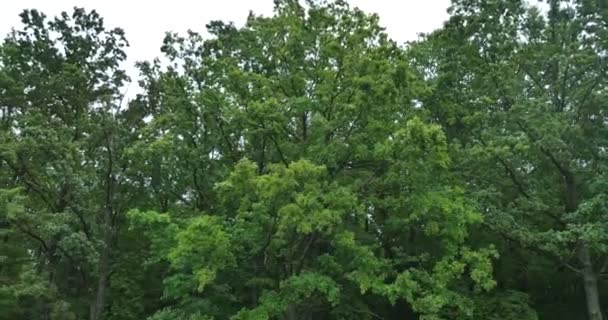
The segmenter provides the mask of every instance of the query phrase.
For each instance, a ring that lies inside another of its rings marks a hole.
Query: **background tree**
[[[499,284],[531,293],[543,317],[554,318],[574,318],[582,313],[585,299],[589,319],[602,319],[601,292],[605,292],[606,238],[605,194],[606,138],[606,38],[606,7],[595,1],[557,1],[547,1],[547,11],[522,1],[454,1],[451,10],[452,16],[445,28],[435,33],[413,50],[419,71],[429,79],[434,89],[424,102],[424,109],[445,128],[452,145],[452,156],[461,178],[467,182],[469,194],[482,206],[487,226],[492,230],[481,239],[499,242],[503,257],[499,267]],[[575,278],[581,278],[580,285],[574,285]]]
[[[134,202],[124,173],[130,162],[122,154],[129,141],[129,119],[122,116],[120,90],[127,78],[119,64],[127,57],[123,50],[128,44],[121,29],[106,30],[102,19],[96,12],[75,8],[71,15],[64,13],[51,20],[37,10],[26,10],[21,14],[23,29],[13,31],[3,43],[0,52],[0,102],[2,126],[0,148],[4,242],[11,250],[7,259],[12,262],[9,268],[1,268],[7,283],[3,285],[2,294],[15,312],[1,315],[12,318],[47,319],[81,319],[87,317],[93,320],[105,318],[111,289],[111,277],[121,254],[118,239],[124,223],[124,212]]]

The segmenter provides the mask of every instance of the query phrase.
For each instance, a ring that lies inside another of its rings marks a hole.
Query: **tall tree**
[[[128,163],[122,155],[129,136],[127,119],[122,116],[120,91],[127,77],[119,65],[126,57],[123,50],[128,44],[121,29],[106,30],[102,19],[96,12],[75,8],[71,15],[64,13],[51,20],[37,10],[26,10],[21,14],[23,29],[12,31],[0,48],[0,108],[1,112],[0,155],[3,206],[2,215],[3,227],[8,233],[4,242],[20,242],[20,248],[11,259],[20,264],[12,270],[12,277],[5,289],[6,293],[15,297],[15,305],[22,310],[19,317],[34,319],[104,319],[110,288],[110,279],[117,256],[116,243],[125,210],[132,200],[123,174]],[[36,306],[31,311],[24,307],[29,304]]]
[[[603,319],[600,294],[607,284],[601,281],[607,261],[606,214],[606,148],[608,143],[606,93],[608,81],[606,54],[608,34],[608,10],[602,1],[547,1],[545,7],[537,7],[522,1],[453,1],[450,19],[446,26],[413,49],[419,72],[430,80],[435,89],[424,101],[424,109],[445,128],[453,147],[452,154],[460,174],[467,182],[469,191],[483,207],[487,226],[503,239],[503,248],[509,250],[510,243],[517,243],[524,252],[533,252],[538,263],[545,258],[561,267],[556,269],[561,275],[571,272],[582,280],[588,318],[592,320]],[[560,277],[552,277],[544,285],[559,285]],[[525,291],[530,279],[523,279],[519,287]],[[550,295],[565,294],[565,288]]]
[[[150,122],[140,129],[145,140],[132,150],[146,159],[138,174],[166,201],[150,210],[133,211],[134,228],[149,236],[150,260],[167,267],[170,275],[165,279],[167,308],[154,317],[160,319],[199,315],[221,318],[289,319],[398,317],[406,313],[433,319],[470,315],[474,292],[492,287],[490,257],[494,255],[489,248],[464,246],[469,227],[480,222],[479,213],[467,202],[448,170],[447,146],[442,130],[416,117],[415,100],[425,89],[423,82],[412,74],[403,50],[387,38],[374,15],[368,15],[340,1],[326,3],[310,1],[304,6],[295,1],[276,1],[275,16],[269,18],[250,15],[243,29],[217,21],[208,26],[212,39],[206,40],[192,31],[186,38],[168,33],[163,49],[172,64],[164,70],[158,62],[141,63],[145,93],[133,104],[150,114]]]

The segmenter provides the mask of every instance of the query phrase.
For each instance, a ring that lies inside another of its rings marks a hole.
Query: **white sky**
[[[124,29],[131,47],[127,49],[128,58],[127,71],[135,79],[137,74],[132,65],[137,61],[153,59],[161,54],[159,49],[166,31],[173,31],[183,33],[189,29],[203,33],[208,22],[214,20],[232,21],[241,26],[250,11],[267,16],[272,13],[273,0],[174,0],[170,1],[116,0],[0,0],[0,35],[2,39],[14,27],[20,28],[20,21],[18,15],[24,8],[35,8],[52,17],[63,11],[71,12],[74,6],[83,7],[88,10],[96,9],[104,19],[107,28],[120,27]],[[386,28],[390,37],[400,43],[416,39],[418,33],[431,31],[442,26],[443,21],[447,19],[446,11],[450,0],[349,0],[351,6],[358,7],[367,12],[379,14],[381,24]]]

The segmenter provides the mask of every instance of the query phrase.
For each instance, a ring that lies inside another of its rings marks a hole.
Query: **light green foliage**
[[[470,268],[471,277],[481,288],[488,289],[492,287],[490,258],[493,251],[472,251],[466,248],[458,249],[457,243],[464,240],[462,231],[454,238],[449,234],[433,234],[428,236],[446,237],[447,256],[438,260],[432,270],[426,271],[421,267],[409,268],[392,283],[390,265],[399,266],[398,262],[376,254],[377,247],[366,245],[355,236],[365,211],[352,191],[331,181],[326,169],[304,160],[292,163],[287,167],[281,164],[270,166],[268,174],[258,175],[256,165],[248,160],[239,161],[227,180],[217,185],[217,189],[227,211],[222,216],[206,215],[183,220],[179,231],[171,231],[175,226],[166,214],[132,212],[131,217],[136,225],[145,226],[153,248],[158,238],[174,245],[170,250],[160,249],[171,266],[172,275],[165,280],[165,298],[182,300],[186,310],[198,304],[197,310],[205,310],[204,305],[218,303],[231,305],[226,299],[224,288],[232,288],[233,292],[250,291],[255,299],[230,295],[235,304],[232,308],[253,303],[255,307],[243,309],[232,315],[239,319],[267,319],[291,313],[319,312],[325,308],[345,309],[351,298],[343,296],[344,292],[363,294],[369,291],[393,301],[401,297],[412,303],[416,311],[425,314],[440,314],[444,307],[451,305],[457,293],[449,288],[450,284],[464,275],[466,265]],[[459,216],[462,212],[445,207],[428,209],[443,214]],[[221,311],[211,307],[203,313],[219,316],[230,315],[228,307]],[[422,211],[419,217],[405,224],[425,219],[430,214]],[[420,260],[432,264],[432,259],[421,253]],[[476,222],[464,216],[461,225]]]
[[[231,253],[231,247],[229,235],[222,228],[220,222],[212,217],[206,216],[201,216],[188,221],[186,229],[176,234],[177,242],[176,246],[169,252],[168,257],[172,267],[178,269],[183,269],[192,270],[194,283],[197,291],[202,292],[205,286],[216,278],[216,272],[231,265],[234,259]]]

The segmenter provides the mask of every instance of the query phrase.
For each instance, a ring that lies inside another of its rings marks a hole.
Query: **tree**
[[[600,292],[604,283],[599,279],[605,273],[606,251],[605,189],[606,149],[606,56],[606,6],[594,1],[566,1],[550,0],[546,11],[522,1],[454,1],[451,9],[452,15],[445,28],[431,35],[413,51],[419,72],[430,80],[434,88],[424,101],[424,109],[445,128],[452,145],[452,156],[463,180],[467,181],[469,194],[477,200],[483,208],[486,224],[501,241],[505,250],[516,242],[523,252],[533,252],[537,263],[546,258],[562,267],[556,269],[559,274],[571,273],[581,277],[589,320],[602,319]],[[553,285],[559,285],[559,276],[547,279]],[[525,290],[529,280],[523,279],[519,286]],[[566,288],[551,293],[553,298]]]
[[[26,10],[21,14],[23,29],[10,34],[0,48],[0,103],[2,124],[0,158],[3,206],[2,217],[6,243],[17,244],[19,249],[8,258],[16,266],[2,272],[10,272],[8,286],[3,289],[4,293],[14,297],[13,304],[20,309],[18,317],[34,319],[80,319],[88,316],[92,320],[105,318],[111,274],[118,256],[116,241],[124,220],[123,213],[132,200],[123,173],[129,162],[122,155],[129,138],[128,119],[122,117],[120,90],[127,78],[119,64],[127,57],[123,50],[128,44],[121,29],[106,30],[102,19],[96,12],[75,8],[72,15],[65,13],[51,20],[37,10]],[[31,304],[35,309],[24,309]]]
[[[218,318],[281,318],[285,319],[398,317],[407,312],[431,319],[472,314],[472,295],[492,287],[490,259],[494,251],[486,246],[466,247],[467,229],[480,222],[480,217],[449,172],[446,141],[441,129],[416,116],[415,100],[425,89],[424,83],[413,74],[403,50],[387,38],[378,24],[378,18],[350,8],[342,0],[325,4],[310,1],[304,6],[294,1],[277,1],[273,18],[250,15],[243,29],[217,21],[207,26],[214,38],[207,40],[191,31],[186,38],[169,33],[162,48],[172,64],[164,70],[158,62],[140,63],[145,91],[132,106],[148,113],[151,122],[141,127],[142,143],[131,149],[143,159],[137,172],[144,188],[151,188],[162,202],[146,210],[132,211],[133,228],[149,236],[149,260],[170,270],[165,282],[165,308],[155,318],[214,316]]]
[[[608,263],[606,230],[607,70],[608,8],[597,0],[551,0],[538,7],[520,0],[454,0],[445,27],[403,47],[391,41],[380,26],[378,17],[350,7],[345,1],[276,0],[274,16],[249,15],[243,28],[216,20],[207,25],[209,37],[190,31],[184,36],[168,32],[160,50],[166,59],[139,62],[141,94],[127,103],[120,91],[128,80],[122,68],[127,42],[121,29],[107,29],[98,13],[77,8],[51,20],[35,9],[22,12],[23,28],[10,33],[0,47],[0,286],[0,319],[89,319],[93,320],[332,319],[574,319],[585,313],[590,320],[604,319],[601,298],[608,293],[605,279]]]

